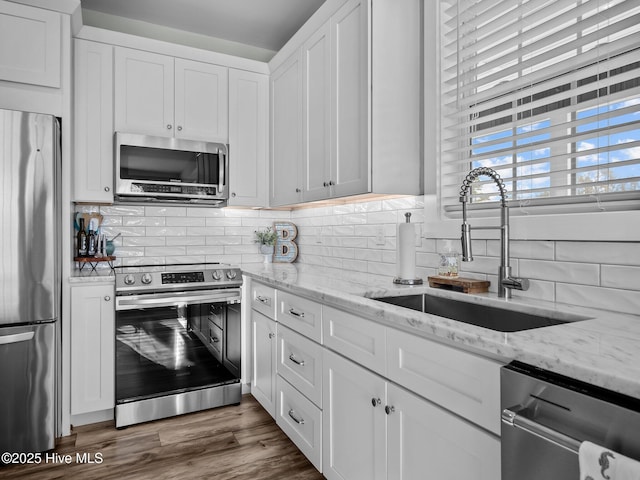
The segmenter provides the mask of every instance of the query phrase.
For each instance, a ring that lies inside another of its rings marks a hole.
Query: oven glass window
[[[202,304],[135,310],[117,311],[116,328],[116,400],[120,403],[154,397],[160,394],[171,394],[218,385],[237,382],[238,378],[222,365],[212,352],[203,343],[198,337],[210,339],[212,334],[207,330],[214,304]]]
[[[209,153],[198,153],[186,151],[171,150],[122,145],[120,153],[120,179],[162,182],[191,183],[206,184],[219,184],[219,169],[220,155]]]

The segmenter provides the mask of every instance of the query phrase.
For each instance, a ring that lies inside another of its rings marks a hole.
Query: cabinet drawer
[[[278,351],[277,372],[292,385],[316,405],[322,409],[322,346],[296,333],[285,327],[281,326],[278,330]]]
[[[378,373],[385,375],[387,359],[386,346],[386,327],[376,323],[325,305],[323,312],[323,337],[325,346]]]
[[[500,369],[502,363],[492,360],[433,341],[393,329],[388,329],[387,334],[388,360],[388,375],[393,381],[498,435],[500,434]]]
[[[276,304],[275,293],[275,289],[271,287],[252,281],[251,286],[250,304],[253,309],[263,314],[269,318],[275,319],[275,308]]]
[[[296,445],[313,465],[321,472],[321,464],[322,454],[321,450],[322,440],[322,411],[278,375],[277,380],[277,404],[276,423]]]
[[[322,308],[321,304],[283,292],[277,291],[277,298],[278,307],[276,320],[297,332],[321,344],[321,338],[322,334],[321,327]]]

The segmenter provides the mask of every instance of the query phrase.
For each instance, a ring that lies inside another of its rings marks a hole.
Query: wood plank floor
[[[124,480],[204,479],[225,480],[275,480],[286,479],[319,480],[324,478],[308,461],[251,395],[244,395],[240,406],[229,406],[133,426],[116,431],[113,421],[73,428],[72,435],[60,440],[54,452],[61,455],[71,455],[73,460],[69,465],[51,462],[38,465],[15,465],[0,467],[0,478],[39,480],[59,479]],[[98,452],[104,458],[101,464],[77,463],[76,454],[87,454],[95,459]]]

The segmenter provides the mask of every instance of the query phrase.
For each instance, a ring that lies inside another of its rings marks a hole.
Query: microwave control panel
[[[133,183],[131,186],[131,191],[135,193],[157,193],[176,194],[199,195],[216,196],[216,188],[212,186],[177,185],[167,184],[151,184]]]

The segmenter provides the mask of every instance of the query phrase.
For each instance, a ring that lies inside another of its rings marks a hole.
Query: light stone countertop
[[[79,269],[73,269],[69,278],[69,283],[72,285],[88,283],[115,283],[115,277],[114,273],[110,268],[106,269],[104,268],[96,269],[96,271],[92,271],[90,266],[85,266],[81,272]]]
[[[393,284],[388,277],[303,264],[244,264],[240,267],[245,275],[273,286],[317,301],[335,306],[386,325],[462,347],[471,351],[507,362],[517,360],[640,399],[640,316],[530,299],[501,300],[494,294],[467,294],[421,286],[401,286]],[[421,293],[458,299],[563,319],[579,317],[588,319],[559,325],[511,333],[504,333],[376,301],[370,298]]]

